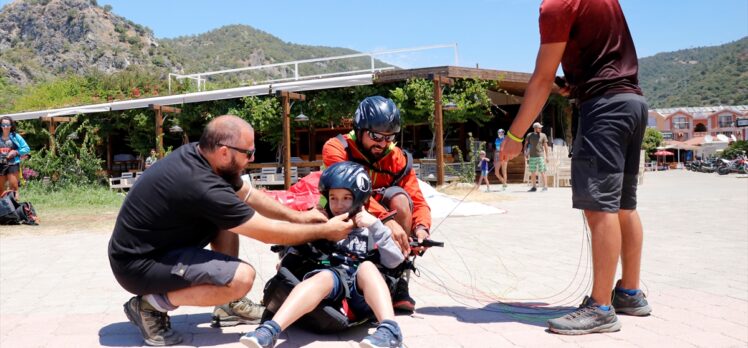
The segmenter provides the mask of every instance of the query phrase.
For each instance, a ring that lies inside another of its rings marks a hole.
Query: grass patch
[[[70,185],[61,187],[54,187],[47,185],[43,185],[39,182],[30,182],[20,190],[21,201],[28,201],[32,203],[37,210],[110,210],[114,209],[118,211],[121,206],[124,199],[124,195],[113,191],[103,186],[74,186]]]
[[[30,182],[20,190],[20,201],[27,201],[33,204],[40,219],[39,226],[4,226],[0,231],[0,236],[31,234],[39,234],[44,235],[82,232],[111,233],[118,213],[124,199],[124,194],[110,191],[107,187],[99,186],[76,186],[70,185],[59,187],[54,187],[36,182]]]

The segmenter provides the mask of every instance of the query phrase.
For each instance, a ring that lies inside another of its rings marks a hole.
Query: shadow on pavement
[[[373,327],[373,323],[366,323],[359,326],[353,327],[341,332],[326,334],[318,334],[296,327],[292,327],[284,332],[282,338],[286,338],[286,340],[276,346],[278,348],[287,348],[302,347],[317,342],[323,343],[328,342],[353,341],[357,342],[362,340],[367,334],[369,328]]]
[[[207,313],[201,314],[187,314],[170,316],[173,329],[182,336],[183,340],[180,346],[210,346],[228,344],[238,344],[241,335],[237,333],[224,333],[219,329],[210,327],[211,314]],[[128,321],[108,324],[99,330],[99,343],[101,346],[118,347],[146,346],[140,332],[137,327]]]
[[[456,306],[447,307],[443,306],[435,307],[425,307],[417,309],[417,314],[444,316],[450,316],[454,317],[461,322],[470,323],[482,323],[515,322],[542,327],[547,327],[547,320],[562,316],[576,309],[576,307],[562,306],[549,306],[545,303],[535,302],[498,302],[489,304],[481,308],[474,307]]]

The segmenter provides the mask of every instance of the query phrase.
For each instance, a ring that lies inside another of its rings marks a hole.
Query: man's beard
[[[366,155],[372,159],[377,160],[381,159],[385,155],[386,151],[386,148],[377,146],[378,145],[373,145],[366,150]],[[381,152],[377,155],[372,152],[372,148],[376,148],[381,149]]]
[[[230,163],[225,167],[221,168],[217,168],[217,174],[229,183],[233,184],[241,180],[241,176],[243,169],[235,159],[233,156]]]

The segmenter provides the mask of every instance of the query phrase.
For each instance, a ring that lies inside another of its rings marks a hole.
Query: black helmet
[[[367,129],[379,133],[392,134],[400,132],[400,111],[392,100],[381,96],[372,96],[364,99],[359,105],[356,111],[354,121],[354,128],[357,130],[363,130]]]
[[[353,198],[353,202],[349,212],[354,214],[358,212],[371,195],[372,191],[371,181],[365,169],[362,165],[352,162],[347,161],[335,163],[324,170],[320,178],[319,185],[319,191],[325,198],[329,200],[329,189],[346,189],[352,192]]]

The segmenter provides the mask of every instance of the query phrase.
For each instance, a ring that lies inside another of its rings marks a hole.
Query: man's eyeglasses
[[[383,135],[385,134],[376,133],[370,130],[366,130],[368,135],[373,141],[378,142],[385,141],[389,142],[393,142],[396,138],[397,134]]]
[[[226,147],[242,153],[244,153],[246,154],[248,158],[252,158],[252,157],[254,154],[256,149],[244,149],[228,145],[219,143],[218,145],[220,146],[224,146]]]

